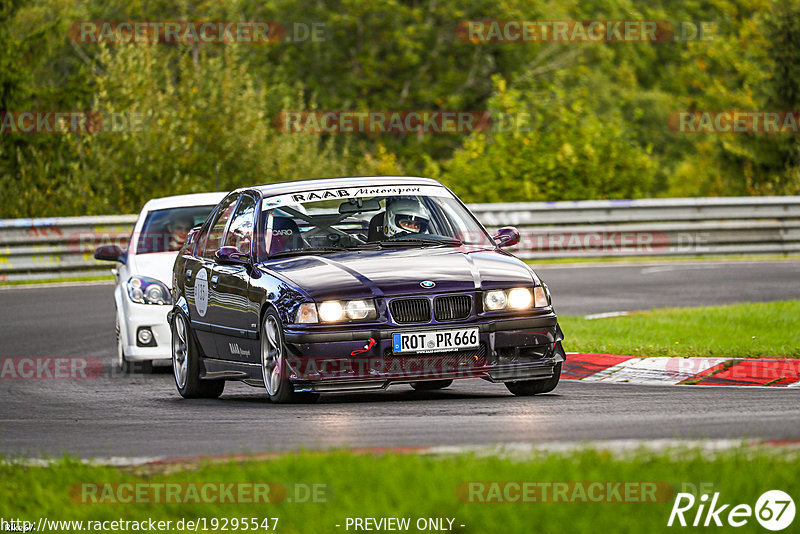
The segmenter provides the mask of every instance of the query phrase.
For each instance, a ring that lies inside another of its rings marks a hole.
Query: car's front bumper
[[[388,325],[371,329],[350,328],[337,330],[315,331],[286,330],[285,340],[288,351],[286,372],[298,391],[326,392],[371,389],[386,389],[390,384],[466,378],[481,378],[495,382],[542,379],[551,378],[556,365],[565,358],[562,351],[556,348],[557,342],[563,338],[554,313],[548,312],[534,316],[481,319],[476,321],[430,325],[392,326]],[[393,354],[392,334],[406,332],[438,331],[477,326],[479,333],[479,348],[447,352],[407,354]]]
[[[123,338],[123,348],[126,359],[130,361],[140,361],[167,360],[171,359],[171,333],[166,318],[170,306],[140,304],[131,302],[126,302],[120,322],[125,331]],[[144,346],[137,342],[137,336],[140,328],[149,328],[153,335],[153,339],[149,346]]]

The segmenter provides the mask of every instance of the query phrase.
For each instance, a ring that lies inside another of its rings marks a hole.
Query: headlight
[[[514,288],[508,292],[508,307],[516,309],[526,309],[530,307],[534,300],[530,290],[526,288]]]
[[[172,304],[172,297],[168,288],[161,282],[152,278],[140,276],[134,276],[129,279],[127,283],[128,294],[131,301],[142,304],[146,304],[165,305]]]
[[[341,320],[344,316],[344,308],[341,302],[337,301],[327,301],[322,303],[318,306],[318,310],[320,319],[325,322],[333,322]]]
[[[317,305],[313,303],[303,303],[298,310],[296,316],[296,323],[304,324],[308,324],[320,322],[335,322],[345,320],[358,320],[373,319],[377,318],[377,313],[374,302],[370,300],[358,299],[360,300],[340,301],[332,300],[323,302]]]
[[[510,309],[520,310],[529,309],[532,307],[546,307],[550,304],[545,289],[540,286],[535,286],[532,291],[530,288],[514,288],[506,290],[493,290],[484,292],[484,308],[488,311],[494,311]]]
[[[375,311],[374,304],[373,304],[364,300],[354,300],[346,303],[345,310],[347,317],[354,320],[364,319],[368,317],[371,313]]]
[[[486,309],[494,311],[504,309],[507,307],[508,301],[506,293],[507,292],[499,290],[485,292],[484,301]]]

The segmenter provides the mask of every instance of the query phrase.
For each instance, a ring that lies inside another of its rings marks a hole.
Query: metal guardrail
[[[749,254],[788,254],[800,252],[800,196],[778,197],[729,197],[546,202],[540,203],[474,204],[469,207],[488,228],[511,224],[520,228],[522,238],[519,247],[510,250],[525,259],[548,258],[576,258],[622,256],[651,256]]]
[[[521,258],[580,258],[619,256],[651,256],[747,254],[800,254],[800,196],[782,197],[744,197],[579,201],[526,203],[471,204],[470,208],[487,227],[518,226],[521,234],[520,245],[509,249]],[[98,245],[110,243],[127,244],[136,215],[0,220],[0,281],[108,274],[108,265],[93,259],[93,251]]]
[[[110,274],[109,263],[93,259],[94,248],[102,244],[114,243],[123,244],[127,243],[137,216],[133,215],[115,216],[69,217],[29,219],[14,219],[0,220],[0,281],[47,279],[57,277],[93,276]]]

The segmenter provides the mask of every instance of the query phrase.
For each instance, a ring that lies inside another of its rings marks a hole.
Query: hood
[[[271,271],[288,280],[317,300],[366,297],[465,291],[503,287],[528,286],[539,281],[530,268],[520,260],[503,252],[494,251],[464,252],[457,249],[444,249],[418,248],[375,251],[351,251],[340,253],[273,260],[262,264],[263,269]],[[423,281],[435,282],[435,287],[426,290],[419,284]]]
[[[172,286],[173,268],[178,252],[164,252],[133,255],[129,255],[127,263],[129,267],[131,275],[139,275],[157,279],[162,282],[169,288]]]

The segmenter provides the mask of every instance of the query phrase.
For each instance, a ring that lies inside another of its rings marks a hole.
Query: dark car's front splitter
[[[392,385],[406,384],[414,382],[436,381],[443,380],[473,378],[481,378],[490,382],[497,383],[518,381],[547,379],[552,377],[556,364],[563,359],[554,357],[526,364],[502,365],[495,365],[469,375],[459,372],[441,373],[434,377],[428,377],[358,378],[333,378],[317,381],[298,381],[294,383],[295,392],[349,392],[369,390],[383,390]]]

